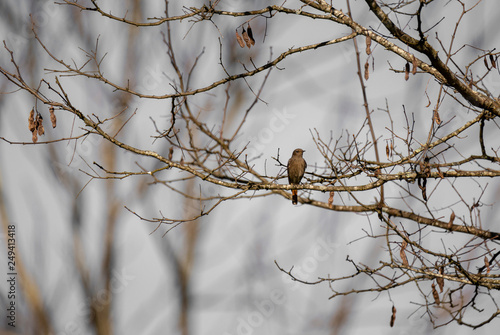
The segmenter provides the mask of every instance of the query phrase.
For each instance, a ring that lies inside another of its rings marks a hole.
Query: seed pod
[[[36,127],[36,126],[34,118],[34,109],[32,109],[29,115],[28,122],[28,127],[31,132],[35,131]]]
[[[436,281],[440,289],[441,294],[443,292],[444,284],[444,278],[440,277],[438,277],[437,276]],[[443,266],[440,266],[439,269],[439,274],[442,275],[444,274]]]
[[[491,270],[490,267],[490,263],[486,255],[484,258],[484,262],[485,266],[487,269],[487,274],[489,274]]]
[[[444,175],[441,171],[439,167],[440,166],[436,166],[437,172],[440,178],[443,179],[444,179]]]
[[[370,50],[371,44],[371,37],[368,35],[366,35],[366,54],[369,55],[371,54],[371,48]]]
[[[431,286],[432,288],[432,293],[436,304],[438,305],[440,304],[440,300],[439,295],[435,287],[435,285],[433,282]]]
[[[455,214],[452,210],[452,215],[451,213],[448,225],[448,229],[451,229],[452,228],[455,217]]]
[[[236,32],[236,37],[237,41],[241,48],[244,48],[245,45],[243,40],[241,36],[239,35],[237,31]]]
[[[36,130],[32,132],[32,139],[33,143],[36,143],[38,139],[37,131]]]
[[[413,54],[412,56],[412,73],[414,76],[417,72],[417,70],[418,66],[416,57]]]
[[[40,123],[38,127],[38,134],[41,135],[39,136],[44,135],[44,127],[42,123]]]
[[[496,68],[496,62],[495,58],[491,53],[489,56],[491,64],[493,68]]]
[[[255,41],[253,36],[253,32],[250,26],[250,24],[248,24],[247,30],[248,36],[250,40],[251,45],[255,45]]]
[[[365,70],[364,72],[364,76],[365,80],[368,80],[369,78],[369,65],[368,60],[367,60],[364,66]]]
[[[423,172],[425,173],[426,177],[430,177],[430,161],[429,157],[425,157],[423,161]]]
[[[174,148],[172,147],[169,148],[168,160],[170,161],[172,160]]]
[[[386,143],[386,155],[388,160],[390,157],[390,152],[389,145],[390,144]]]
[[[436,108],[434,111],[433,118],[436,124],[440,125],[442,121],[441,120],[438,112]]]
[[[37,126],[35,127],[37,128],[36,130],[40,136],[44,134],[43,119],[43,117],[39,114],[37,114],[36,121]]]
[[[250,48],[252,44],[251,43],[248,35],[246,30],[244,29],[246,28],[243,28],[242,35],[245,42],[248,48]]]
[[[400,256],[402,260],[403,265],[407,267],[409,266],[408,260],[406,255],[405,250],[402,246],[400,250]]]
[[[427,201],[426,189],[427,179],[425,178],[417,178],[417,182],[418,186],[421,190],[422,194],[422,199],[423,197],[424,201]]]
[[[328,203],[329,206],[332,206],[334,198],[334,193],[335,192],[331,191],[329,196]]]
[[[488,70],[490,70],[486,57],[483,58],[485,66]]]
[[[52,105],[49,109],[51,124],[52,124],[52,128],[55,128],[56,126],[57,121],[56,117],[54,113],[54,108]]]
[[[424,107],[428,108],[431,104],[431,101],[428,97],[427,95],[428,100],[428,104]]]
[[[406,82],[409,78],[410,66],[408,62],[405,65],[405,80]]]
[[[390,326],[393,327],[395,322],[396,316],[396,310],[395,306],[392,306],[392,313],[390,321]]]

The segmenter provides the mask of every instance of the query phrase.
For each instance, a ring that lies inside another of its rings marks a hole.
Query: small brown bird
[[[299,148],[294,150],[291,158],[289,159],[287,167],[288,171],[288,176],[289,184],[296,185],[300,184],[300,182],[304,174],[307,167],[307,164],[303,157],[304,150]],[[297,190],[292,190],[292,204],[296,205],[298,201]]]

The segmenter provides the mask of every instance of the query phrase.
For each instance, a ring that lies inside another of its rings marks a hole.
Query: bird
[[[289,184],[294,185],[298,185],[303,177],[304,174],[307,167],[307,164],[303,157],[303,153],[305,150],[298,148],[293,151],[293,152],[291,157],[288,162],[287,166],[288,174],[288,178]],[[292,204],[296,205],[298,201],[297,190],[292,188]]]

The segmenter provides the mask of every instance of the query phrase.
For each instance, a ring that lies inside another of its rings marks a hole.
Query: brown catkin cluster
[[[241,48],[244,48],[245,44],[249,48],[251,48],[251,46],[255,45],[255,41],[253,36],[253,32],[251,27],[249,23],[246,30],[244,27],[243,27],[241,36],[236,30],[236,37],[237,41]]]
[[[29,112],[28,123],[28,128],[31,133],[32,131],[32,140],[35,144],[38,140],[38,136],[41,136],[45,134],[45,130],[43,124],[43,118],[41,114],[37,111],[35,117],[35,112],[34,108]],[[57,127],[56,126],[56,117],[54,113],[54,108],[52,105],[49,109],[51,123],[53,128]]]

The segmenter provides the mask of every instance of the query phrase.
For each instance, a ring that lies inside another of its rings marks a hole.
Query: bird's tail
[[[299,202],[298,201],[297,190],[292,190],[292,204],[295,205]]]

